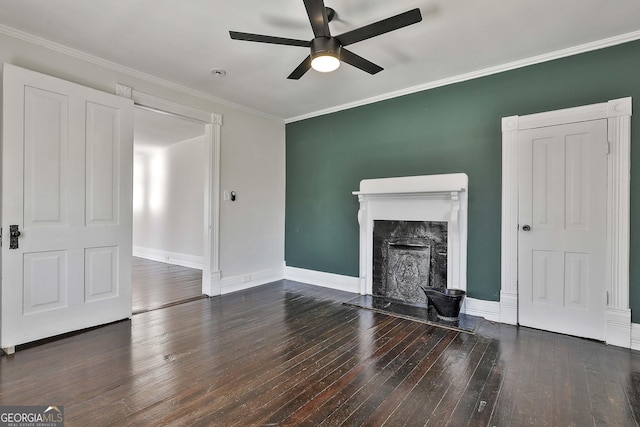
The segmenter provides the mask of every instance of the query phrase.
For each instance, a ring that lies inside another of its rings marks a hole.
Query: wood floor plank
[[[413,340],[418,330],[419,325],[400,318],[400,332],[387,339],[380,340],[379,345],[371,345],[365,340],[361,348],[366,352],[360,356],[360,363],[364,364],[364,369],[349,383],[317,409],[312,419],[306,420],[315,424],[317,420],[322,420],[323,424],[328,424],[343,417],[349,416],[355,407],[353,397],[374,377],[379,373],[380,369],[392,362],[406,345]],[[373,366],[379,367],[374,371],[370,368]]]
[[[317,380],[307,380],[296,390],[291,393],[294,397],[287,402],[276,411],[269,411],[262,422],[268,424],[283,424],[296,425],[313,413],[315,409],[323,403],[339,389],[341,384],[349,381],[358,370],[359,362],[366,355],[359,346],[351,351],[348,360],[338,368],[329,372],[326,368],[322,369],[328,374]],[[375,332],[375,340],[379,342],[387,335],[396,331],[400,322],[398,319],[388,319],[388,326],[385,331],[381,330]],[[366,334],[359,337],[366,339]]]
[[[496,363],[496,360],[499,356],[499,344],[494,341],[490,341],[486,350],[482,356],[455,408],[448,422],[452,425],[475,424],[477,420],[475,416],[487,403],[480,398],[487,387],[496,387],[496,383],[489,381],[490,375]]]
[[[493,426],[542,425],[638,425],[640,402],[640,352],[561,335],[481,321],[474,336],[341,304],[354,295],[289,281],[281,281],[240,292],[189,302],[138,314],[128,320],[19,347],[15,355],[0,357],[0,405],[28,405],[57,404],[65,407],[66,426],[233,426],[274,425],[295,426],[342,425],[348,426],[453,425]],[[149,264],[148,280],[183,280],[188,274]]]
[[[508,358],[503,359],[504,367],[502,374],[503,378],[493,411],[489,425],[504,426],[513,425],[511,424],[514,409],[520,397],[519,390],[522,385],[521,367],[526,364],[529,359],[529,348],[532,337],[532,333],[527,329],[522,329],[511,326],[503,326],[498,336],[498,339],[502,347],[506,347],[510,349]]]
[[[396,343],[398,344],[392,348],[396,348],[401,345],[407,340],[411,340],[416,332],[420,325],[418,324],[413,324],[409,325],[403,330],[402,329],[387,341]],[[347,351],[353,352],[355,350],[359,343],[358,341],[353,341]],[[380,341],[385,340],[387,333],[383,336],[377,336]],[[297,394],[294,389],[294,393],[290,394],[293,399]],[[318,378],[312,377],[311,378],[310,382],[313,382]],[[287,385],[287,390],[290,390],[290,385]],[[325,366],[319,366],[318,368],[322,369]],[[313,373],[317,372],[317,370],[312,372]],[[389,351],[385,354],[388,355]],[[302,385],[304,388],[304,383]]]
[[[635,421],[640,418],[640,361],[636,361],[634,369],[633,363],[634,359],[632,353],[625,349],[610,349],[616,351],[603,351],[598,347],[597,349],[602,371],[612,374],[605,379],[606,399],[611,406],[612,419],[610,420],[612,425],[633,425]],[[628,372],[632,372],[631,377]]]
[[[353,411],[349,416],[344,419],[338,415],[338,422],[333,423],[329,417],[327,425],[362,425],[381,405],[398,385],[405,379],[407,375],[433,351],[438,353],[447,346],[456,334],[455,332],[437,329],[430,326],[418,329],[418,335],[400,351],[396,351],[397,355],[394,359],[380,370],[379,374],[373,377],[350,398]],[[386,418],[385,413],[380,416]],[[428,365],[431,361],[425,361]]]
[[[382,424],[388,426],[413,425],[424,425],[440,400],[442,395],[450,383],[456,380],[455,375],[461,372],[456,367],[461,355],[468,354],[475,345],[477,341],[475,337],[464,333],[457,334],[444,351],[440,352],[436,361],[421,377],[411,391],[407,393],[402,402],[389,416]]]
[[[177,303],[206,297],[202,293],[202,271],[195,269],[149,260],[133,256],[132,265],[132,310],[134,314],[166,307]]]
[[[411,390],[412,391],[419,380],[423,378],[425,373],[429,371],[433,366],[441,357],[445,350],[459,334],[458,332],[450,331],[445,334],[441,340],[435,343],[433,347],[426,345],[414,353],[412,357],[416,362],[411,361],[403,366],[403,369],[393,374],[384,384],[389,390],[387,394],[377,393],[376,399],[372,402],[368,403],[369,408],[362,412],[363,426],[376,426],[385,423],[407,396]],[[353,414],[350,418],[355,421],[361,423]],[[363,418],[368,414],[368,418]]]
[[[266,355],[271,354],[279,355],[289,349],[300,354],[299,358],[305,355],[305,351],[297,346],[286,336],[282,343],[277,343],[270,339],[265,340],[258,344],[252,339],[235,342],[236,347],[241,343],[252,343],[255,347],[249,350],[243,346],[236,351],[228,351],[229,358],[220,358],[210,367],[217,370],[215,381],[207,381],[198,388],[200,375],[195,375],[190,383],[189,391],[186,396],[178,393],[175,399],[170,399],[169,404],[182,404],[200,390],[205,389],[209,395],[224,393],[226,389],[237,386],[242,379],[255,377],[271,365],[263,363],[259,364],[252,364],[251,361],[259,356],[262,361],[267,361]],[[340,316],[330,316],[330,320],[341,326],[341,330],[329,336],[334,340],[339,338],[341,334],[346,334],[348,330],[342,330],[350,321]],[[304,320],[308,316],[313,316],[314,310],[299,310],[300,319]],[[330,325],[329,320],[321,316],[314,319],[318,324]],[[300,327],[311,328],[314,324],[305,320]],[[296,357],[289,357],[285,355],[284,362],[289,363],[296,361]],[[228,342],[221,346],[233,350],[234,342]],[[301,335],[294,334],[293,337],[303,337],[306,332],[299,328],[297,332]],[[176,395],[176,391],[172,389],[165,392],[169,395]],[[322,338],[322,335],[313,334],[312,339]],[[188,379],[192,372],[187,372],[182,376]],[[340,306],[336,306],[335,310],[346,311]],[[327,340],[323,340],[321,345],[328,346]],[[199,398],[191,405],[197,406]],[[143,403],[139,410],[146,409]],[[300,300],[299,304],[305,304],[305,300]],[[266,331],[262,331],[263,335],[268,335]],[[222,399],[217,399],[217,403],[221,403]],[[252,325],[260,325],[257,321]],[[294,319],[290,318],[293,326]],[[253,369],[246,369],[250,365]],[[211,406],[208,410],[214,410]]]

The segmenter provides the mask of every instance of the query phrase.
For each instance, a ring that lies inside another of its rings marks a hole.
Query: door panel
[[[536,250],[532,252],[532,300],[534,304],[544,304],[549,305],[553,303],[554,297],[553,293],[555,289],[553,285],[558,279],[558,254],[551,251],[544,251]]]
[[[565,220],[566,228],[572,230],[589,230],[589,206],[587,202],[589,199],[589,188],[585,184],[589,182],[589,140],[583,135],[568,135],[566,139],[566,169],[565,173],[566,177],[566,199]]]
[[[87,225],[109,224],[115,226],[118,222],[118,188],[119,172],[117,167],[119,155],[117,143],[120,124],[118,110],[110,107],[93,103],[87,103],[87,128],[86,141],[87,153],[86,157],[87,181]]]
[[[133,120],[133,104],[131,100],[91,89],[38,73],[5,64],[3,70],[2,225],[5,231],[12,224],[18,225],[21,233],[18,249],[10,249],[7,237],[2,246],[2,304],[0,338],[3,349],[27,342],[131,317],[131,216]]]
[[[607,131],[607,120],[594,121],[527,130],[519,132],[519,228],[518,251],[519,323],[525,326],[597,339],[604,339],[606,227]],[[530,231],[525,231],[524,225],[530,226]]]
[[[32,314],[44,311],[49,311],[66,307],[68,290],[66,286],[68,282],[67,277],[67,251],[52,251],[50,252],[28,253],[24,255],[24,303],[23,312],[26,314]]]
[[[588,294],[589,272],[588,263],[589,255],[585,253],[573,253],[569,252],[565,254],[565,288],[564,303],[567,308],[587,310]]]
[[[67,161],[68,135],[67,131],[68,113],[68,100],[66,96],[30,87],[25,87],[24,128],[24,185],[28,195],[24,207],[24,219],[25,227],[37,227],[66,226],[68,222],[67,209],[68,192],[67,167]]]
[[[539,138],[531,141],[532,147],[532,164],[530,168],[535,179],[531,182],[532,190],[532,204],[531,202],[532,217],[531,226],[534,226],[538,229],[544,229],[551,230],[558,228],[558,219],[556,210],[554,208],[558,201],[558,194],[554,192],[555,180],[555,175],[557,175],[561,159],[557,147],[554,147],[554,140],[550,138]]]
[[[118,247],[106,247],[104,248],[89,248],[85,249],[85,301],[90,302],[112,298],[117,298],[119,293],[118,272]]]

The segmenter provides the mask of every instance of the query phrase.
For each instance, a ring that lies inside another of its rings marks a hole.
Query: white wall
[[[134,153],[133,224],[133,255],[201,269],[204,239],[204,224],[205,142],[205,137],[178,143],[158,149]]]
[[[221,202],[221,226],[220,236],[224,246],[221,256],[221,264],[225,266],[223,273],[223,292],[242,288],[245,281],[254,282],[266,282],[277,274],[283,278],[284,254],[285,161],[284,128],[267,127],[258,120],[248,120],[239,114],[225,119],[223,129],[221,150],[222,164],[221,192],[236,191],[237,199],[233,202],[229,200]],[[244,265],[250,260],[255,272],[250,278],[246,277]],[[224,136],[228,125],[236,131],[233,138]],[[270,191],[279,187],[282,191]],[[282,138],[282,143],[274,143]]]
[[[87,58],[77,52],[64,50],[40,41],[33,43],[4,34],[0,34],[0,61],[37,71],[110,93],[115,93],[115,85],[119,83],[131,87],[135,90],[195,108],[220,114],[224,117],[221,132],[221,166],[220,177],[223,190],[232,189],[238,191],[238,201],[234,203],[221,201],[220,226],[220,265],[223,293],[277,279],[283,277],[284,249],[285,146],[285,126],[281,121],[215,101],[210,95],[197,96],[158,79],[95,59]]]

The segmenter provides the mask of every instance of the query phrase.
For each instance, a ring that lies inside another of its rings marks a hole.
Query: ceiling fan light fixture
[[[337,39],[329,37],[318,37],[311,41],[311,66],[314,70],[325,73],[335,71],[340,65],[340,54],[341,46]]]
[[[325,73],[334,71],[339,68],[340,64],[340,60],[336,57],[328,54],[324,54],[316,56],[312,59],[311,63],[311,67],[316,71]]]

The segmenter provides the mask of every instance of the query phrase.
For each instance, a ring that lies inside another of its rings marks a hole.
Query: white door
[[[607,120],[585,122],[519,131],[519,229],[518,244],[519,324],[526,326],[573,335],[603,340],[605,336],[605,322],[604,313],[606,302],[605,276],[606,270],[607,142]]]
[[[15,345],[131,317],[131,260],[133,101],[14,66],[4,64],[3,73],[2,216],[1,347],[10,353]],[[10,229],[12,225],[19,227],[18,248],[11,248]]]

